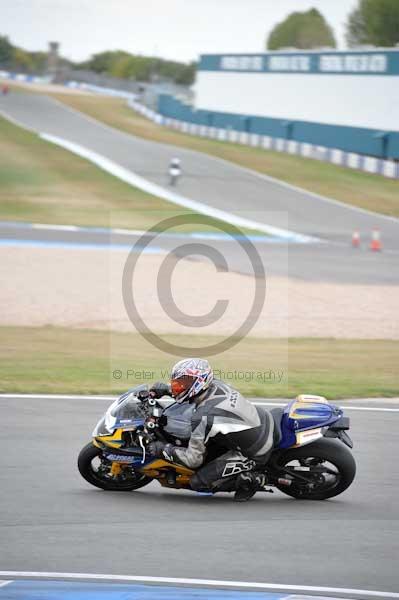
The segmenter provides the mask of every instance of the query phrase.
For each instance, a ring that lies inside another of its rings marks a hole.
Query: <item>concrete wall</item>
[[[399,131],[399,48],[363,51],[339,52],[334,51],[322,52],[307,51],[299,52],[274,52],[256,55],[202,55],[197,74],[195,106],[199,109],[236,114],[365,128]]]
[[[376,76],[341,75],[333,74],[327,77],[317,74],[248,73],[199,71],[197,76],[195,105],[199,109],[273,118],[319,122],[330,124],[381,129],[399,129],[399,76]]]
[[[252,55],[203,55],[199,64],[195,89],[195,110],[164,96],[160,97],[159,110],[166,117],[204,125],[292,140],[374,156],[399,159],[399,48],[341,52],[331,51],[275,52]]]
[[[335,125],[297,120],[293,121],[285,119],[243,115],[231,113],[199,109],[194,109],[171,96],[161,94],[159,98],[158,111],[163,117],[204,126],[253,134],[265,135],[270,137],[307,143],[328,148],[336,148],[347,152],[351,152],[384,158],[393,158],[399,161],[399,132],[386,132],[376,129]]]

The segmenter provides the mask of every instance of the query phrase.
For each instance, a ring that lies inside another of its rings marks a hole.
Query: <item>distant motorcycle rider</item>
[[[221,381],[214,378],[212,370],[207,360],[196,358],[180,360],[173,368],[170,387],[163,383],[157,383],[149,390],[152,395],[159,398],[165,395],[172,395],[176,402],[189,402],[195,404],[191,423],[192,433],[187,447],[178,447],[158,441],[150,443],[148,447],[149,453],[155,456],[162,456],[168,460],[180,463],[192,469],[198,469],[191,478],[190,485],[193,490],[211,492],[236,490],[235,501],[247,501],[266,484],[265,474],[256,472],[257,465],[264,465],[268,460],[273,449],[274,423],[272,415],[266,410],[257,408],[232,387]],[[209,461],[209,453],[217,456]]]
[[[175,157],[170,160],[169,168],[175,168],[180,169],[181,167],[181,162],[179,158]]]
[[[175,185],[177,181],[181,174],[181,163],[180,159],[175,157],[176,158],[172,158],[169,164],[169,171],[170,185]]]

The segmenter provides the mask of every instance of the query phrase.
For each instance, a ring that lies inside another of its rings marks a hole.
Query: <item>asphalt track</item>
[[[387,285],[399,285],[399,253],[371,253],[366,249],[354,250],[347,246],[336,246],[325,244],[290,244],[279,242],[252,241],[259,254],[262,267],[267,275],[287,276],[308,281],[320,281],[356,284]],[[62,229],[50,226],[45,228],[21,227],[21,223],[12,223],[0,222],[0,244],[15,242],[36,245],[55,245],[68,247],[79,245],[83,247],[128,245],[132,247],[139,242],[141,235],[133,233],[129,235],[92,228]],[[152,245],[179,254],[180,248],[189,242],[199,241],[218,250],[227,262],[229,270],[245,274],[259,274],[255,264],[250,262],[243,248],[234,240],[219,241],[210,239],[200,240],[188,235],[158,235]]]
[[[89,440],[94,425],[110,400],[89,398],[85,399],[21,398],[0,398],[2,467],[0,471],[0,507],[1,571],[29,571],[98,573],[278,583],[309,586],[325,586],[398,592],[399,588],[397,561],[399,550],[397,435],[399,412],[350,411],[354,452],[358,467],[356,481],[341,497],[323,502],[295,501],[281,493],[258,495],[246,505],[236,505],[228,494],[211,497],[201,497],[189,492],[163,490],[156,481],[138,492],[126,493],[104,492],[88,485],[80,476],[76,467],[76,458],[82,446]]]
[[[398,591],[397,557],[399,552],[397,442],[397,414],[388,412],[354,412],[351,416],[358,472],[354,485],[341,497],[322,503],[298,502],[277,492],[273,495],[259,495],[246,505],[235,505],[227,494],[209,498],[184,492],[164,491],[156,482],[140,491],[128,494],[106,493],[91,487],[81,479],[76,468],[76,455],[89,438],[93,425],[109,402],[102,400],[55,400],[34,398],[30,399],[0,399],[2,430],[0,484],[1,570],[107,573],[285,583],[296,585]],[[257,244],[268,271],[308,279],[357,283],[398,284],[399,224],[394,220],[358,211],[293,189],[212,157],[132,137],[94,122],[41,95],[13,94],[0,99],[0,109],[29,128],[66,138],[103,155],[158,184],[166,185],[165,170],[171,155],[178,154],[183,160],[184,176],[179,185],[179,194],[251,219],[319,237],[328,243],[307,245]],[[24,230],[1,227],[0,238],[67,243],[126,243],[126,236],[96,231]],[[380,254],[351,250],[349,243],[353,229],[368,237],[373,227],[380,227],[385,250]],[[211,242],[223,250],[238,272],[248,270],[230,242]],[[176,241],[168,237],[156,241],[169,249]]]
[[[179,183],[178,191],[183,196],[256,221],[317,237],[327,243],[313,244],[257,244],[267,272],[311,280],[379,284],[397,284],[399,280],[399,220],[369,213],[313,195],[303,190],[299,190],[224,161],[200,153],[151,142],[117,131],[78,113],[48,97],[39,94],[15,93],[0,99],[0,112],[35,131],[55,135],[94,151],[145,178],[163,186],[167,185],[166,169],[171,156],[178,154],[182,160],[184,175]],[[358,251],[350,247],[351,233],[358,228],[363,239],[369,241],[373,227],[380,227],[384,248],[384,253],[372,253],[365,247]],[[251,272],[251,266],[246,263],[239,250],[230,243],[225,251],[231,263],[231,269],[241,272]],[[91,235],[100,236],[98,232],[91,234],[80,232],[75,234],[83,244]],[[42,231],[39,236],[45,240],[52,235],[50,231]],[[216,247],[223,248],[223,242],[208,242]],[[62,241],[66,234],[57,231],[55,235]],[[170,238],[161,242],[170,247]],[[2,229],[0,235],[11,235]]]

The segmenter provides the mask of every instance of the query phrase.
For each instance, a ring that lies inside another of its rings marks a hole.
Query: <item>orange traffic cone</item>
[[[372,233],[372,237],[370,245],[370,250],[375,251],[380,251],[382,250],[382,246],[380,236],[380,230],[378,229],[373,229]]]
[[[352,238],[352,247],[356,248],[360,246],[360,235],[359,231],[355,230],[353,233]]]

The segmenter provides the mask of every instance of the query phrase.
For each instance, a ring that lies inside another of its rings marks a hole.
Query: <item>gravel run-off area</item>
[[[125,308],[122,293],[122,275],[128,252],[124,250],[88,249],[64,249],[25,247],[5,247],[0,249],[0,273],[2,284],[0,299],[0,325],[37,326],[49,325],[124,331],[136,331],[139,327],[131,322]],[[399,323],[396,310],[399,305],[399,287],[305,282],[286,278],[269,276],[267,280],[266,299],[256,324],[249,335],[260,337],[319,337],[381,339],[399,339]],[[254,296],[255,281],[252,277],[229,272],[217,272],[211,263],[197,261],[179,260],[175,266],[171,280],[172,300],[183,313],[196,316],[209,313],[219,299],[228,300],[227,308],[222,316],[213,323],[199,328],[193,319],[193,327],[179,323],[173,313],[173,303],[166,293],[168,284],[160,281],[161,303],[157,290],[157,280],[160,267],[167,256],[163,254],[150,254],[139,257],[131,288],[138,311],[145,323],[156,333],[230,334],[238,328],[250,311]]]

